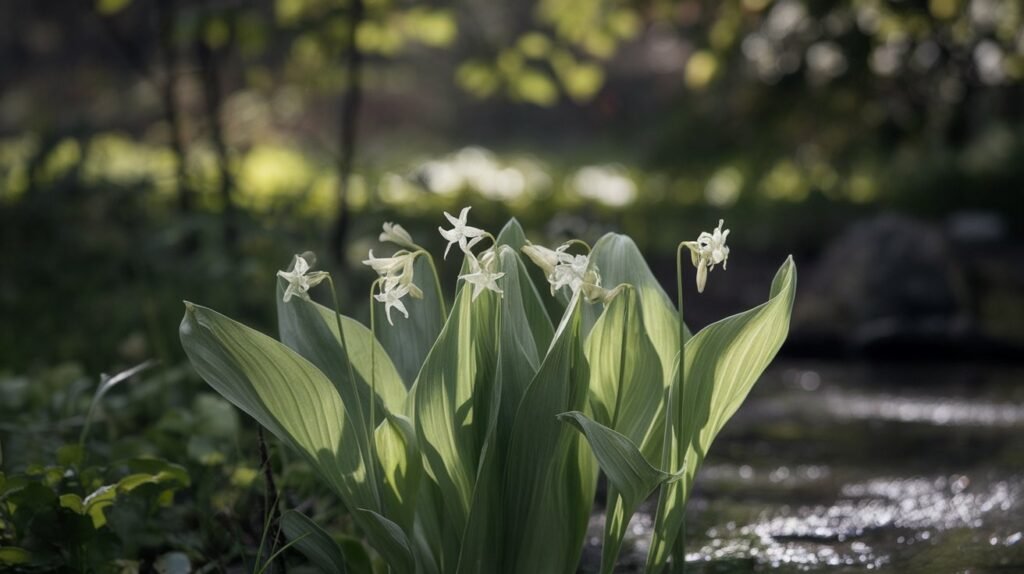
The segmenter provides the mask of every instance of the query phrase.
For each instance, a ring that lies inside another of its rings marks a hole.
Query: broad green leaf
[[[336,539],[342,551],[347,571],[353,574],[374,574],[373,565],[371,558],[366,546],[360,538],[342,535]]]
[[[408,533],[412,531],[416,507],[416,501],[422,474],[422,461],[415,434],[415,429],[412,422],[404,416],[391,414],[380,424],[375,433],[376,451],[381,471],[383,484],[382,493],[384,505],[387,515],[391,517]]]
[[[488,574],[496,571],[500,560],[500,548],[502,544],[502,532],[500,499],[502,470],[503,466],[498,455],[496,425],[497,417],[492,417],[490,426],[491,430],[480,456],[480,463],[475,483],[465,530],[462,534],[456,574]]]
[[[506,509],[503,518],[506,527],[503,563],[507,572],[573,572],[578,561],[584,533],[579,525],[588,519],[593,493],[589,466],[581,471],[578,450],[579,435],[558,421],[556,415],[585,407],[589,373],[583,353],[581,337],[581,297],[577,294],[570,303],[555,333],[553,342],[536,376],[526,391],[516,413],[509,447],[503,497]]]
[[[671,425],[666,430],[666,441],[661,468],[674,472],[684,465],[685,475],[682,480],[662,486],[651,547],[648,555],[647,568],[651,573],[661,572],[674,548],[681,549],[678,539],[683,520],[683,509],[696,474],[717,434],[742,403],[753,386],[781,347],[787,335],[798,276],[791,256],[780,268],[773,281],[768,301],[747,311],[711,324],[688,340],[685,346],[682,392],[678,392],[678,382],[673,385],[669,403]]]
[[[663,420],[663,379],[659,359],[645,329],[639,295],[634,288],[625,288],[617,294],[591,329],[585,349],[590,369],[590,404],[596,423],[622,434],[625,439],[644,448],[647,459],[660,461]],[[607,572],[613,567],[631,516],[642,499],[638,493],[622,492],[613,479],[608,491],[607,515],[603,545],[602,568]],[[607,474],[606,464],[592,442],[595,454]]]
[[[400,413],[404,411],[407,392],[392,361],[381,345],[374,340],[371,331],[355,320],[344,316],[340,317],[348,349],[344,349],[339,336],[337,316],[333,310],[317,303],[294,296],[288,303],[283,302],[284,281],[279,279],[277,291],[278,322],[281,341],[313,364],[333,382],[356,427],[366,430],[366,435],[384,419],[384,411]],[[369,422],[371,386],[375,387],[377,399],[375,421]],[[350,373],[355,376],[355,381],[351,380]]]
[[[526,268],[517,251],[503,246],[498,251],[498,267],[506,275],[497,281],[503,293],[498,302],[500,316],[498,328],[499,332],[497,375],[500,397],[498,428],[499,457],[503,459],[516,411],[525,393],[540,367],[541,362],[551,343],[554,329],[540,296],[529,277]]]
[[[346,574],[346,570],[344,556],[338,544],[321,528],[315,522],[298,511],[288,510],[281,515],[281,527],[286,537],[299,552],[326,574]]]
[[[82,499],[78,494],[70,493],[60,495],[59,500],[60,506],[81,515],[85,515],[85,510]]]
[[[566,295],[569,289],[563,289],[555,296],[549,295],[550,287],[544,273],[541,268],[531,262],[524,261],[525,269],[543,308],[548,312],[549,316],[562,314],[569,299]],[[507,245],[520,254],[523,247],[529,243],[521,226],[516,219],[512,218],[507,223],[496,238],[497,245]]]
[[[388,323],[382,303],[374,301],[374,319],[377,337],[393,362],[407,388],[412,386],[428,354],[434,345],[444,325],[446,313],[443,295],[440,290],[438,277],[428,254],[417,255],[414,266],[414,282],[423,292],[423,299],[407,298],[403,301],[409,313],[409,318],[393,313],[394,326]]]
[[[356,514],[362,516],[368,525],[368,530],[376,534],[374,538],[377,549],[391,567],[392,571],[398,574],[411,574],[417,571],[412,548],[406,535],[400,526],[380,514],[368,509],[359,509]]]
[[[186,302],[186,312],[179,331],[183,346],[194,367],[212,388],[252,417],[305,459],[341,497],[349,508],[380,508],[380,498],[374,482],[369,480],[367,466],[359,449],[352,447],[358,434],[333,383],[313,365],[291,349],[275,340],[209,309]]]
[[[621,433],[637,444],[647,445],[661,413],[663,394],[663,375],[659,358],[645,328],[643,309],[637,289],[626,288],[616,295],[592,328],[585,346],[585,352],[590,370],[590,403],[596,421]],[[645,451],[645,455],[653,459],[660,457],[660,449],[653,452]]]
[[[673,476],[657,469],[650,464],[633,441],[612,429],[591,420],[580,412],[574,411],[559,415],[559,419],[572,425],[585,436],[596,458],[609,480],[609,499],[619,497],[618,503],[609,509],[609,514],[606,518],[606,528],[602,554],[602,573],[609,573],[613,571],[622,541],[630,519],[637,506],[661,484]]]
[[[511,218],[497,235],[495,243],[498,245],[507,245],[517,252],[527,243],[526,235],[517,219]]]
[[[639,296],[643,319],[643,325],[658,357],[662,376],[663,390],[657,396],[659,400],[659,411],[652,413],[654,424],[647,437],[640,443],[642,451],[654,460],[654,455],[661,450],[664,437],[665,416],[663,399],[674,379],[673,374],[680,349],[678,312],[659,282],[654,276],[636,245],[628,236],[610,233],[602,237],[594,246],[591,259],[598,266],[602,279],[602,284],[609,289],[624,283],[634,286]]]
[[[537,292],[517,251],[511,246],[499,243],[497,266],[504,275],[497,283],[504,294],[497,300],[498,324],[497,363],[486,422],[487,431],[476,477],[470,511],[460,553],[458,569],[459,574],[495,572],[499,558],[495,548],[502,543],[500,496],[509,436],[517,408],[526,390],[538,371],[541,359],[553,337],[553,328]],[[517,229],[511,221],[505,231]]]
[[[462,289],[457,297],[448,320],[423,365],[414,387],[417,436],[427,471],[440,488],[445,512],[445,527],[461,533],[465,528],[486,429],[486,414],[489,409],[495,369],[495,319],[497,312],[497,295],[489,291],[482,292],[476,301],[472,301],[472,289]]]
[[[638,291],[643,309],[644,326],[660,360],[665,388],[672,382],[670,377],[679,353],[679,331],[678,314],[675,306],[651,271],[642,255],[632,239],[625,235],[610,233],[604,236],[593,246],[592,259],[597,265],[601,275],[603,286],[609,289],[623,283],[633,285]]]
[[[419,565],[425,573],[432,574],[450,571],[454,568],[460,552],[461,538],[464,532],[446,527],[445,499],[441,489],[437,483],[425,474],[422,478],[417,498],[416,523],[413,536],[414,547]]]

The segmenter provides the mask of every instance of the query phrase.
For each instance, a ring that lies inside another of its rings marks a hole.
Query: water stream
[[[782,365],[768,373],[714,444],[699,477],[688,511],[688,572],[809,571],[834,572],[1024,572],[1024,368],[971,365]],[[650,500],[632,520],[618,571],[640,571],[649,544],[654,500]],[[599,561],[602,515],[593,517],[582,571],[594,571]]]

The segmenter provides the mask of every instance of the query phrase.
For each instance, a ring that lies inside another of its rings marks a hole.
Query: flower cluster
[[[495,272],[495,267],[497,258],[493,246],[481,253],[479,257],[472,253],[471,248],[480,241],[490,235],[482,229],[469,226],[467,220],[470,207],[464,207],[457,218],[445,212],[444,215],[453,227],[450,231],[439,227],[438,229],[443,238],[449,242],[446,248],[445,258],[452,244],[458,244],[467,259],[470,272],[459,276],[460,279],[465,281],[473,286],[472,297],[474,301],[486,288],[502,295],[503,293],[496,281],[504,276],[504,272]]]
[[[417,299],[423,297],[422,290],[413,283],[415,259],[422,251],[415,243],[410,235],[401,225],[385,222],[378,240],[395,244],[405,248],[395,252],[391,257],[378,258],[374,256],[372,250],[369,251],[368,258],[362,263],[369,266],[379,275],[380,292],[373,295],[374,299],[385,305],[385,312],[388,322],[393,325],[391,310],[396,309],[408,319],[409,313],[402,300],[407,294]]]
[[[687,242],[683,244],[690,249],[692,262],[697,270],[696,280],[698,292],[703,292],[706,282],[708,272],[713,269],[715,265],[720,264],[726,269],[729,252],[729,248],[726,243],[730,230],[723,230],[724,220],[720,220],[718,226],[712,233],[702,232],[696,241]]]
[[[523,247],[522,251],[536,264],[543,270],[550,285],[552,296],[562,287],[568,287],[572,294],[582,291],[585,298],[590,302],[607,301],[613,293],[602,288],[600,274],[596,265],[592,264],[588,255],[572,255],[566,252],[571,245],[570,241],[553,250],[542,246],[529,244]]]
[[[407,295],[421,299],[424,292],[413,282],[415,258],[426,252],[414,242],[410,234],[401,225],[385,222],[378,240],[395,244],[403,248],[389,257],[377,258],[370,249],[368,258],[362,262],[378,273],[379,293],[373,294],[374,299],[384,304],[388,322],[393,325],[390,311],[395,308],[408,319],[409,313],[402,300]],[[528,244],[521,249],[544,272],[553,295],[564,287],[573,295],[580,293],[588,302],[608,302],[620,289],[608,290],[602,287],[600,272],[588,255],[567,253],[573,242],[568,242],[553,250],[538,245]],[[468,225],[469,207],[464,207],[458,217],[443,213],[453,228],[437,228],[447,242],[445,258],[452,245],[458,245],[467,259],[469,271],[458,278],[473,286],[472,299],[476,300],[485,289],[504,294],[497,282],[505,273],[496,271],[497,259],[494,245],[477,255],[471,249],[486,237],[494,243],[494,237],[482,229]],[[692,262],[697,269],[696,280],[698,291],[703,292],[709,271],[719,264],[726,268],[730,249],[726,244],[730,230],[723,229],[724,219],[712,232],[702,232],[695,241],[688,241],[680,244],[690,250]],[[278,276],[289,282],[282,299],[287,303],[293,296],[308,299],[308,290],[329,276],[325,271],[311,271],[313,254],[296,255],[291,271],[278,271]]]

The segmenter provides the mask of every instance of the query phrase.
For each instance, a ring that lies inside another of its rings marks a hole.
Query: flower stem
[[[332,275],[328,274],[326,278],[329,285],[334,306],[335,317],[344,357],[347,367],[350,381],[356,391],[357,406],[362,416],[362,407],[359,399],[358,384],[349,354],[350,348],[347,343],[340,314],[340,308]],[[378,496],[378,507],[380,506],[379,493],[376,480],[376,453],[374,435],[375,426],[374,413],[374,407],[377,397],[374,389],[371,393],[370,399],[370,418],[366,422],[367,428],[362,430],[367,433],[368,459],[366,465],[374,493]]]
[[[684,471],[686,463],[685,459],[688,445],[683,444],[680,429],[682,416],[687,366],[686,361],[685,341],[686,329],[684,321],[683,280],[683,250],[689,248],[685,242],[681,242],[677,248],[677,297],[679,328],[679,349],[680,347],[677,388],[674,399],[674,404],[669,406],[668,410],[675,423],[677,430],[676,441],[680,450],[679,459]],[[685,573],[685,518],[677,538],[673,545],[677,547],[679,551],[677,555],[682,557],[682,563],[673,566],[673,571]],[[683,485],[683,505],[688,494],[689,485]],[[684,476],[683,480],[688,482],[689,478]],[[667,424],[672,425],[671,417]]]
[[[626,363],[626,356],[627,344],[622,344],[620,350],[618,380],[618,390],[616,397],[614,411],[611,422],[611,428],[617,431],[617,421],[618,423],[621,407],[622,397],[625,391],[623,387],[624,383]],[[623,340],[628,336],[629,322],[630,318],[629,313],[630,307],[627,301],[623,316]],[[625,285],[626,289],[623,290],[623,294],[628,289],[633,289],[632,285]]]
[[[376,386],[375,350],[377,343],[376,335],[375,308],[374,290],[379,288],[380,279],[376,279],[371,285],[369,300],[370,309],[371,347],[371,394],[374,398],[370,406],[371,411],[370,416],[372,422],[375,416]],[[375,443],[375,439],[371,436],[371,440]]]
[[[591,253],[591,246],[586,242],[582,240],[574,238],[566,242],[566,244],[575,245],[579,245],[583,247],[588,255]]]
[[[414,253],[414,256],[422,255],[425,256],[432,270],[434,282],[442,316],[442,318],[447,317],[448,313],[447,307],[443,295],[436,266],[434,261],[430,253],[422,249]]]

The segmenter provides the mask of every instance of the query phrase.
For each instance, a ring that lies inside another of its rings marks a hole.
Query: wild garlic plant
[[[678,246],[678,306],[672,304],[629,237],[608,233],[592,247],[576,239],[553,250],[529,243],[514,219],[496,237],[468,224],[469,207],[456,217],[444,214],[452,228],[440,228],[441,236],[464,255],[458,286],[449,310],[432,257],[399,225],[385,224],[380,240],[400,247],[393,255],[364,261],[379,275],[370,288],[371,322],[368,326],[309,299],[309,290],[322,283],[334,291],[330,275],[315,270],[311,255],[296,256],[278,284],[279,342],[198,304],[187,303],[180,333],[183,345],[197,371],[213,387],[303,457],[341,499],[368,544],[395,573],[570,573],[577,570],[600,471],[609,482],[601,572],[612,572],[628,523],[638,505],[657,491],[657,512],[646,572],[682,569],[684,509],[696,475],[717,433],[737,409],[787,337],[797,273],[790,257],[777,272],[766,303],[712,324],[692,336],[683,322],[684,253],[690,253],[699,291],[704,289],[709,271],[729,258],[724,226]],[[317,564],[328,571],[342,571],[346,554],[308,518],[290,510],[282,519],[284,531]],[[547,285],[536,285],[522,255],[538,267]],[[551,320],[544,299],[551,294],[562,315]]]

